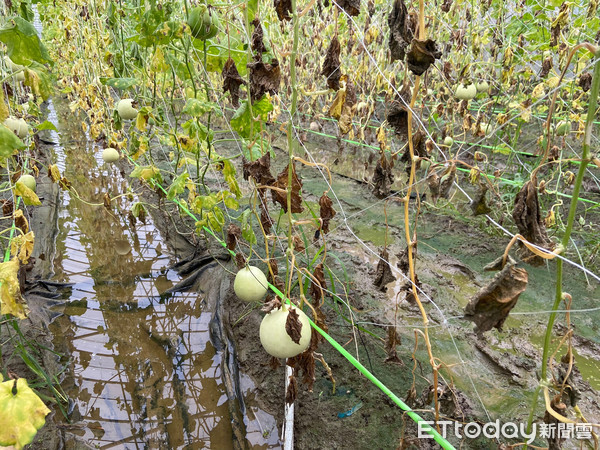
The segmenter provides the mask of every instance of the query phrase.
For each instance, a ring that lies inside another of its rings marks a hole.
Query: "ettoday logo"
[[[519,423],[507,422],[501,424],[498,419],[494,422],[482,423],[475,422],[463,423],[446,420],[437,422],[441,436],[445,438],[453,436],[459,439],[467,438],[472,439],[478,438],[482,436],[491,439],[517,439],[530,444],[537,438],[552,438],[557,437],[565,439],[575,438],[578,439],[591,439],[592,435],[592,428],[590,424],[582,423],[556,423],[552,424],[540,423],[533,423],[531,429],[528,433],[526,423]],[[434,421],[421,421],[418,425],[418,438],[433,438],[427,431],[433,429]]]

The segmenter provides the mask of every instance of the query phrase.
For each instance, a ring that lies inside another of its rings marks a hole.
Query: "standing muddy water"
[[[115,166],[104,164],[100,157],[101,150],[89,143],[85,133],[61,114],[57,118],[52,107],[49,119],[63,129],[53,153],[60,171],[71,183],[79,198],[62,191],[58,207],[58,226],[55,255],[49,269],[54,272],[53,280],[73,284],[70,295],[59,309],[62,313],[51,325],[56,349],[63,352],[68,374],[62,385],[71,400],[71,422],[66,428],[96,448],[158,449],[197,448],[232,448],[232,429],[221,371],[221,356],[210,342],[209,328],[213,312],[206,310],[207,299],[195,292],[160,295],[180,280],[177,274],[168,268],[174,261],[150,218],[133,228],[126,215],[132,203],[124,196],[113,201],[110,210],[102,205],[105,192],[114,197],[127,191],[128,185]],[[259,448],[277,448],[277,432],[271,434],[273,418],[260,412],[263,423],[257,417],[247,424],[247,438]]]

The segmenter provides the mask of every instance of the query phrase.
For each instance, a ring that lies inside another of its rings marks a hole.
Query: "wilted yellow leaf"
[[[146,129],[147,122],[149,117],[145,114],[138,113],[137,117],[136,118],[136,127],[139,131],[144,132]]]
[[[18,278],[19,261],[15,258],[6,262],[0,263],[0,314],[10,314],[21,319],[25,319],[29,311],[27,306],[22,298]]]
[[[14,446],[15,449],[20,450],[27,444],[31,443],[37,432],[45,423],[45,417],[50,411],[39,397],[28,385],[26,379],[20,378],[16,380],[10,380],[0,383],[0,421],[3,425],[0,429],[0,446]]]
[[[23,232],[23,233],[27,233],[29,230],[29,226],[27,218],[24,215],[22,210],[20,209],[19,209],[14,212],[13,217],[16,227],[20,228]]]
[[[24,185],[24,183],[20,181],[17,181],[15,186],[14,191],[16,195],[21,197],[26,205],[30,205],[37,206],[41,205],[41,202],[35,192]]]
[[[342,114],[342,109],[344,105],[346,96],[346,88],[340,88],[337,92],[332,104],[329,109],[329,115],[338,120],[339,120]]]
[[[9,112],[7,106],[5,102],[3,89],[0,89],[0,122],[4,122],[5,119],[9,117]]]
[[[50,165],[48,168],[48,174],[52,181],[53,182],[58,182],[61,178],[60,172],[57,166],[58,165]]]
[[[539,83],[534,89],[532,93],[532,97],[536,98],[540,98],[544,96],[545,94],[544,83]]]
[[[559,82],[559,77],[557,76],[553,76],[555,77],[551,77],[546,80],[546,85],[549,87],[547,88],[553,89],[557,87]]]
[[[13,238],[11,242],[11,255],[17,256],[22,264],[27,264],[28,261],[33,251],[34,245],[34,231],[29,231],[28,233],[23,235],[19,235]]]

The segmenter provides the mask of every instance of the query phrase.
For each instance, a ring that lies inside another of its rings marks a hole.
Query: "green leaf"
[[[185,171],[174,179],[168,191],[167,196],[168,200],[173,200],[176,196],[184,192],[186,183],[189,178],[189,175],[187,171]]]
[[[251,245],[257,244],[257,240],[255,234],[251,225],[251,213],[252,213],[251,209],[246,209],[243,213],[241,217],[242,229],[242,237]]]
[[[31,6],[28,2],[22,1],[19,8],[19,12],[20,16],[26,20],[31,21],[33,21],[35,16],[33,10]]]
[[[219,232],[222,231],[223,226],[225,222],[224,214],[219,208],[215,207],[212,211],[207,214],[207,218],[211,228],[215,231]]]
[[[248,0],[246,4],[246,7],[248,11],[249,18],[249,22],[253,21],[255,16],[258,9],[258,0]]]
[[[230,160],[224,160],[223,163],[223,167],[222,171],[225,179],[232,193],[239,199],[242,195],[239,185],[235,177],[236,173],[235,167],[233,165]]]
[[[252,141],[243,140],[242,151],[244,157],[248,160],[254,161],[254,160],[258,159],[268,152],[270,152],[273,160],[275,156],[271,146],[269,142],[265,139],[261,138],[257,138],[256,140]]]
[[[116,78],[100,77],[101,84],[108,86],[121,90],[125,90],[130,88],[138,84],[137,78]]]
[[[229,192],[225,192],[223,202],[226,207],[230,209],[237,210],[239,207],[239,203],[233,195]]]
[[[49,130],[58,131],[55,125],[51,122],[47,120],[40,124],[36,127],[38,131],[47,130]]]
[[[182,124],[182,128],[187,132],[189,137],[196,138],[200,141],[205,141],[207,138],[212,141],[214,135],[213,131],[208,129],[205,125],[196,120],[192,119]]]
[[[10,380],[0,383],[0,421],[3,425],[0,429],[0,446],[13,446],[17,449],[21,449],[26,445],[32,442],[37,432],[45,423],[45,417],[50,411],[34,391],[28,386],[27,382],[23,377],[16,380]]]
[[[2,124],[0,124],[0,158],[5,158],[11,156],[26,147],[24,143],[8,128]]]
[[[193,98],[189,98],[182,112],[193,117],[198,118],[210,111],[216,110],[215,104],[211,102],[207,102]]]
[[[268,119],[268,113],[272,111],[273,107],[268,98],[265,96],[261,99],[253,104],[250,112],[250,107],[249,100],[244,101],[236,111],[230,122],[233,129],[235,131],[242,137],[246,139],[250,139],[258,132],[260,128],[256,122],[252,128],[252,117],[256,120],[264,122]]]
[[[138,21],[136,28],[139,34],[130,38],[145,48],[157,44],[159,45],[169,43],[179,28],[177,22],[167,22],[171,13],[172,6],[167,3],[160,8],[154,7],[144,13]]]
[[[54,88],[53,80],[49,72],[44,65],[34,61],[33,60],[25,70],[25,79],[24,84],[30,87],[35,94],[41,96],[44,101],[48,99],[52,95]]]
[[[13,17],[9,22],[10,26],[0,29],[0,41],[4,43],[7,47],[7,54],[15,64],[29,65],[33,60],[43,65],[45,63],[54,64],[46,48],[38,37],[37,31],[33,25],[20,17]]]

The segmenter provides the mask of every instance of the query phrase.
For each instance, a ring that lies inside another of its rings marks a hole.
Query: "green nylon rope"
[[[343,347],[327,333],[319,327],[309,318],[310,325],[319,333],[340,353],[357,369],[370,381],[376,386],[407,414],[415,423],[419,424],[420,430],[426,432],[431,435],[436,442],[443,448],[447,450],[456,450],[454,446],[443,437],[432,427],[427,423],[378,379]],[[205,226],[202,228],[211,235],[234,257],[236,253],[227,248],[226,243],[221,239],[211,230]],[[177,204],[186,214],[196,221],[199,221],[192,212],[185,206],[180,203],[176,198],[172,201]],[[279,289],[272,284],[268,283],[269,288],[285,302],[291,303]],[[151,179],[152,184],[167,194],[167,191],[157,182],[153,179]]]

